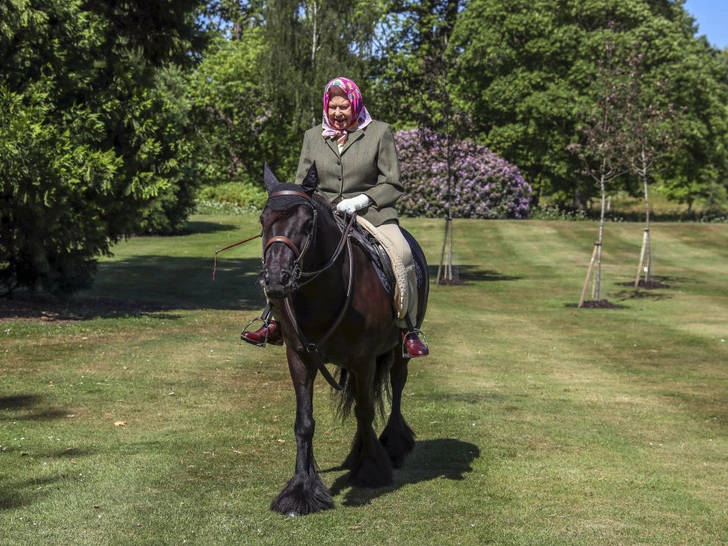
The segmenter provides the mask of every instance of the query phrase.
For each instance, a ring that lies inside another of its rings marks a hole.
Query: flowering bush
[[[518,168],[504,160],[487,148],[468,141],[452,140],[450,147],[452,181],[450,191],[451,216],[455,218],[521,219],[529,217],[529,199],[533,189],[523,178]],[[401,165],[402,180],[407,192],[396,205],[401,214],[414,217],[443,217],[447,216],[448,184],[447,141],[444,136],[422,130],[415,129],[396,132],[395,136]]]

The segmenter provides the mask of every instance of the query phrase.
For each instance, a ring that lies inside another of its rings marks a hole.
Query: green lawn
[[[417,447],[388,489],[352,490],[337,467],[347,455],[355,424],[334,419],[328,386],[320,378],[316,395],[316,453],[324,481],[332,488],[336,509],[296,519],[270,512],[269,503],[293,473],[295,454],[293,393],[282,348],[259,349],[240,343],[239,332],[264,304],[256,279],[261,260],[259,240],[219,255],[217,280],[212,281],[214,251],[260,231],[256,216],[194,217],[187,235],[167,238],[137,237],[115,247],[115,257],[101,262],[95,288],[68,303],[0,301],[0,545],[355,544],[719,545],[728,541],[728,225],[661,223],[653,225],[653,274],[670,288],[649,291],[633,289],[643,228],[639,223],[608,223],[605,233],[602,296],[620,307],[613,310],[576,308],[598,228],[593,222],[454,221],[454,246],[460,286],[433,286],[425,327],[432,356],[412,361],[403,412],[418,436]],[[443,220],[404,220],[427,253],[434,277],[444,234]]]

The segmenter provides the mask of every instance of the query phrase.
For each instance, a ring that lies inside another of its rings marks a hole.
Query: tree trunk
[[[582,308],[584,305],[589,282],[591,277],[597,253],[598,243],[595,243],[593,251],[587,273],[584,283],[579,302],[578,304],[578,308]]]
[[[599,301],[600,297],[601,271],[602,252],[604,225],[605,221],[606,205],[605,174],[601,174],[600,179],[601,205],[599,232],[597,244],[597,263],[592,300]]]
[[[449,284],[452,280],[452,219],[449,214],[446,219],[445,234],[442,247],[440,262],[438,268],[436,284],[440,284],[441,279],[444,281],[443,284]],[[447,248],[447,261],[445,260],[446,252]],[[445,270],[443,274],[443,266]]]
[[[647,170],[644,170],[641,177],[643,182],[646,219],[643,240],[635,286],[638,287],[641,275],[644,272],[645,283],[649,282],[651,275],[651,251],[650,228],[650,213]]]

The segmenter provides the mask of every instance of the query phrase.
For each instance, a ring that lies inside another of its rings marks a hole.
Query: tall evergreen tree
[[[176,99],[180,92],[159,70],[167,64],[189,62],[198,37],[194,20],[195,0],[169,2],[78,0],[11,0],[0,5],[0,218],[0,294],[10,294],[20,288],[34,290],[41,286],[49,292],[70,292],[91,283],[96,257],[109,252],[110,245],[124,236],[143,229],[174,229],[191,204],[184,173],[185,127]]]

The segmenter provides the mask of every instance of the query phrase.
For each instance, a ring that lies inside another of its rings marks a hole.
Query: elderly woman
[[[410,358],[429,355],[428,348],[420,339],[412,325],[416,323],[417,309],[416,275],[411,250],[399,227],[395,203],[405,190],[400,181],[400,170],[393,132],[390,125],[372,119],[363,102],[361,93],[357,85],[347,78],[339,77],[326,84],[323,96],[323,123],[305,132],[296,179],[301,184],[312,163],[316,163],[319,179],[319,187],[329,198],[339,212],[350,214],[356,212],[380,231],[389,241],[401,258],[407,281],[407,307],[405,316],[398,320],[398,326],[402,329],[405,352]],[[247,342],[260,346],[266,343],[282,344],[279,324],[274,320],[268,322],[264,312],[264,326],[253,332],[244,331],[240,336]]]

